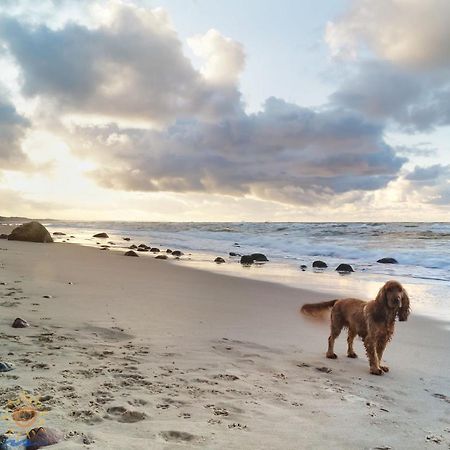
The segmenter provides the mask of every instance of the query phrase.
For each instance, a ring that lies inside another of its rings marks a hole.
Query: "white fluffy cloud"
[[[205,63],[201,70],[205,78],[209,81],[216,84],[236,85],[245,63],[245,56],[243,48],[241,44],[220,34],[217,30],[212,29],[203,35],[196,35],[188,40],[189,45],[196,55],[204,59]]]
[[[146,9],[112,1],[107,22],[92,27],[70,22],[59,28],[30,24],[13,17],[3,17],[0,21],[0,37],[21,70],[23,82],[22,91],[27,98],[37,97],[55,105],[60,113],[99,117],[107,121],[138,120],[162,126],[180,117],[216,118],[234,114],[239,102],[240,94],[235,85],[217,86],[193,68],[191,61],[182,53],[182,45],[166,14],[158,10]],[[200,40],[197,46],[204,49],[207,57],[206,74],[215,80],[229,76],[225,73],[224,64],[234,61],[234,80],[244,60],[239,45],[213,31]]]
[[[368,48],[372,51],[381,59],[389,61],[394,64],[417,69],[435,69],[450,66],[450,2],[445,0],[359,0],[353,1],[353,5],[348,12],[335,22],[329,22],[326,31],[326,39],[334,55],[354,57]]]
[[[328,24],[325,37],[332,53],[336,56],[344,57],[349,63],[351,75],[343,81],[341,86],[332,96],[332,101],[346,108],[363,113],[367,117],[411,131],[428,131],[438,126],[446,126],[450,123],[450,2],[446,0],[373,0],[354,1],[348,12],[335,21]]]

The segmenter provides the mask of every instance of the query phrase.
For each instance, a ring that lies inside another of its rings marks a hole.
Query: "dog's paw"
[[[383,375],[384,372],[383,371],[381,368],[373,367],[370,368],[370,373],[376,375]]]
[[[332,359],[337,359],[337,355],[334,353],[327,353],[326,356],[327,358]]]
[[[352,358],[356,358],[358,357],[356,353],[354,352],[350,353],[349,354],[348,352],[347,357]]]
[[[387,366],[380,366],[381,370],[384,372],[389,372],[389,367]]]

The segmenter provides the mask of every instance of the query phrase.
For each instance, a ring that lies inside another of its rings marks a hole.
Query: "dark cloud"
[[[112,22],[93,28],[70,22],[60,29],[52,29],[45,25],[34,26],[10,17],[3,17],[0,21],[0,36],[21,69],[23,80],[23,94],[30,97],[40,96],[56,103],[61,112],[87,114],[106,117],[111,120],[126,119],[137,119],[159,123],[171,122],[175,117],[194,116],[213,118],[233,114],[240,105],[240,92],[232,85],[219,86],[208,83],[192,65],[189,59],[184,56],[181,43],[165,16],[154,11],[116,4]]]
[[[426,131],[436,127],[450,124],[450,71],[435,73],[428,73],[408,71],[403,68],[382,61],[366,61],[358,64],[355,73],[344,82],[341,86],[331,97],[332,102],[348,109],[360,112],[367,117],[384,123],[389,121],[397,124],[406,129],[418,131]]]
[[[422,167],[416,166],[414,170],[404,177],[408,180],[419,182],[423,182],[429,184],[433,184],[439,179],[443,177],[449,177],[450,173],[450,165],[443,165],[438,164],[427,167]]]
[[[15,108],[6,98],[2,98],[0,92],[0,169],[9,169],[24,168],[27,161],[27,157],[23,152],[21,148],[21,142],[25,135],[26,131],[30,124],[28,120],[18,114]]]
[[[83,138],[76,147],[101,162],[103,167],[93,174],[101,184],[110,188],[143,191],[210,192],[243,196],[248,195],[291,203],[313,203],[322,199],[356,190],[373,190],[381,188],[396,177],[405,159],[396,156],[394,151],[382,140],[382,129],[354,115],[335,110],[318,112],[271,98],[260,113],[248,115],[242,114],[238,117],[214,123],[195,121],[179,121],[165,131],[122,129],[117,126],[77,128],[74,135]]]

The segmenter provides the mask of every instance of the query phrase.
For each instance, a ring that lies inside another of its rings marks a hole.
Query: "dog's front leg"
[[[367,356],[369,360],[370,372],[372,374],[378,375],[382,375],[383,371],[380,367],[380,363],[377,352],[376,343],[373,335],[368,334],[364,340],[365,347]]]
[[[381,365],[383,353],[386,347],[388,341],[386,337],[382,337],[378,339],[376,347],[377,354],[380,366],[380,368],[384,371],[382,372],[387,372],[389,371],[389,367],[384,365]]]

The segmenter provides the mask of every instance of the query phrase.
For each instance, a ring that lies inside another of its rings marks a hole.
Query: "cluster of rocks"
[[[344,263],[340,263],[334,270],[341,273],[348,273],[355,272],[353,268],[350,264]],[[314,269],[321,270],[328,268],[328,265],[325,261],[317,260],[312,263],[312,266]],[[382,258],[377,261],[377,263],[388,264],[398,264],[398,262],[395,258],[388,257]],[[307,269],[307,265],[301,265],[300,268],[303,272]]]
[[[144,244],[140,244],[137,246],[133,244],[127,248],[130,249],[123,256],[129,256],[136,257],[140,256],[135,252],[150,252],[155,254],[158,253],[155,259],[164,260],[168,259],[168,255],[172,255],[175,259],[179,258],[185,254],[182,251],[178,250],[173,251],[169,248],[164,251],[156,247],[151,247]]]
[[[340,273],[349,273],[354,272],[354,271],[353,267],[349,264],[345,263],[340,263],[334,270]],[[312,267],[317,270],[321,271],[328,268],[328,264],[325,262],[321,260],[316,260],[312,263]],[[300,267],[303,272],[307,269],[307,265],[301,265]]]

